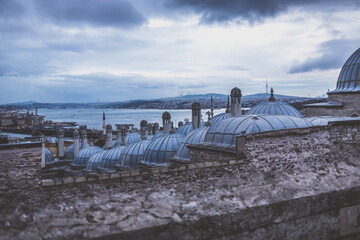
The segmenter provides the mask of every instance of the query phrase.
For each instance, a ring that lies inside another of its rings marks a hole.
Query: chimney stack
[[[242,115],[241,110],[241,95],[242,97],[241,90],[238,88],[236,87],[231,90],[231,116],[233,117],[237,117]]]
[[[199,102],[194,102],[192,105],[192,124],[193,130],[194,130],[200,127],[201,119],[201,107]]]
[[[141,139],[144,140],[148,139],[147,138],[148,133],[147,130],[147,122],[146,120],[142,120],[140,124]]]
[[[159,123],[155,122],[153,126],[153,134],[156,135],[158,133],[159,129]]]
[[[116,141],[118,141],[121,137],[121,124],[116,124],[117,129],[116,134]]]
[[[113,144],[112,137],[112,127],[109,123],[106,127],[106,148],[108,149],[112,148]]]
[[[82,129],[80,130],[81,138],[81,149],[87,148],[88,147],[87,138],[87,133],[86,129]]]
[[[121,125],[121,145],[125,146],[126,144],[127,146],[127,142],[128,126],[126,125]]]
[[[62,129],[61,128],[58,132],[58,157],[59,159],[63,159],[64,157],[64,133]]]
[[[170,132],[171,128],[171,116],[169,112],[165,111],[162,116],[163,122],[163,133],[165,134]]]
[[[102,124],[103,130],[103,135],[106,135],[106,122],[105,113],[103,110],[103,126]]]
[[[80,149],[80,145],[79,132],[80,131],[76,130],[73,133],[73,139],[74,137],[73,141],[74,157],[75,158],[78,153]]]

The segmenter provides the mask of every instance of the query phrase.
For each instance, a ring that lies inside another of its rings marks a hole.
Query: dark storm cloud
[[[66,1],[64,0],[58,1],[38,0],[34,2],[35,8],[40,15],[44,16],[57,23],[65,24],[82,23],[93,25],[120,27],[131,27],[143,24],[146,20],[134,7],[130,2],[123,0],[70,0]]]
[[[309,72],[313,70],[323,70],[336,69],[341,67],[349,56],[359,47],[359,41],[343,40],[331,40],[321,44],[318,51],[321,56],[315,57],[308,57],[304,62],[295,61],[288,72],[288,73],[292,74],[296,73]]]
[[[246,20],[252,22],[260,21],[267,17],[272,17],[281,12],[283,12],[292,7],[308,7],[312,10],[318,9],[322,11],[332,8],[335,12],[340,7],[359,7],[360,3],[358,0],[341,0],[343,1],[335,0],[210,0],[206,1],[202,0],[170,0],[165,4],[169,9],[176,8],[181,8],[194,11],[201,14],[201,23],[209,24],[218,22],[219,23],[231,21],[235,20],[238,21]]]

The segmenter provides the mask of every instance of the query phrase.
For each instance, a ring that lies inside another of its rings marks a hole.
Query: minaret
[[[171,116],[169,112],[165,111],[162,116],[163,122],[163,133],[165,134],[170,132],[171,128]]]
[[[201,107],[199,102],[194,102],[192,105],[192,122],[193,130],[194,130],[200,127],[201,117]]]
[[[242,115],[241,110],[241,95],[242,97],[241,90],[238,88],[236,87],[231,90],[231,116],[233,117],[237,117]]]
[[[211,93],[211,118],[215,117],[214,116],[214,112],[213,99],[213,98]]]
[[[103,126],[102,124],[103,130],[103,135],[106,135],[106,122],[105,113],[103,110]]]
[[[73,139],[74,137],[73,142],[74,156],[75,158],[78,153],[80,149],[80,145],[79,132],[80,131],[76,130],[73,133]]]
[[[147,132],[147,122],[146,120],[142,120],[140,124],[141,139],[144,140],[148,139],[147,138],[148,133]]]
[[[62,129],[61,128],[58,132],[58,157],[59,159],[63,159],[64,157],[64,133]]]
[[[87,148],[88,147],[87,138],[87,133],[86,129],[82,129],[80,130],[81,138],[81,149]]]
[[[106,148],[108,149],[112,148],[113,144],[112,137],[112,127],[109,123],[106,127]]]
[[[272,87],[271,90],[271,96],[269,97],[269,101],[276,101],[275,97],[274,96],[274,92]]]
[[[229,100],[229,96],[228,94],[227,101],[226,113],[231,113],[230,104]]]

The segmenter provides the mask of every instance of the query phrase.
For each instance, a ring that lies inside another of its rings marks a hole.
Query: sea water
[[[161,109],[163,110],[155,109],[38,109],[38,114],[45,116],[45,121],[50,120],[57,122],[75,122],[80,125],[87,125],[88,129],[102,129],[103,119],[103,111],[105,111],[106,120],[106,124],[111,124],[115,129],[115,124],[134,124],[134,127],[139,128],[141,120],[146,120],[151,123],[158,122],[161,127],[162,125],[162,112],[168,111],[171,115],[171,119],[174,123],[174,127],[177,127],[178,122],[187,119],[191,120],[191,116],[192,112],[191,109],[183,109],[179,110],[175,109]],[[207,122],[207,117],[206,113],[210,109],[202,109],[202,120]],[[214,109],[214,115],[225,112],[226,109]]]

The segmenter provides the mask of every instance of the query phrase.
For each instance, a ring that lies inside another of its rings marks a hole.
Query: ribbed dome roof
[[[64,155],[64,159],[67,160],[74,160],[74,146],[72,143],[65,151]],[[79,147],[81,149],[82,144],[80,144]],[[87,146],[89,146],[88,144]]]
[[[85,167],[84,172],[87,174],[95,174],[97,173],[97,169],[102,160],[103,157],[107,151],[101,151],[92,155],[87,162]]]
[[[146,149],[150,143],[150,141],[148,140],[141,140],[143,141],[138,141],[128,145],[125,148],[122,152],[120,159],[120,161],[115,164],[116,169],[117,168],[126,169],[133,169],[138,168],[138,163],[141,161]]]
[[[336,88],[335,90],[330,93],[337,93],[356,92],[360,92],[360,48],[354,52],[348,59],[343,66],[339,75]]]
[[[114,172],[115,170],[114,166],[116,162],[120,161],[120,158],[121,154],[125,147],[123,146],[119,147],[116,147],[110,150],[106,151],[106,152],[103,157],[101,162],[99,165],[98,170],[101,172]]]
[[[187,146],[190,144],[197,144],[203,142],[206,134],[209,129],[208,127],[202,127],[188,134],[181,142],[177,151],[173,159],[177,161],[188,163],[190,162],[190,152]]]
[[[190,132],[194,130],[192,124],[192,122],[189,122],[185,124],[177,129],[176,133],[181,134],[185,136],[190,133]],[[205,124],[204,122],[200,122],[200,126],[204,126]]]
[[[167,166],[171,165],[170,160],[170,158],[174,156],[183,137],[183,135],[176,133],[172,134],[168,133],[152,141],[151,142],[147,148],[144,154],[143,161],[142,159],[141,163],[149,166]]]
[[[54,162],[54,158],[51,152],[46,148],[44,148],[45,154],[45,164],[50,164]]]
[[[310,122],[301,118],[294,117],[290,116],[278,115],[262,115],[260,116],[250,116],[232,117],[221,121],[211,126],[206,135],[204,142],[214,143],[215,144],[236,145],[236,136],[249,134],[250,133],[264,132],[271,131],[287,129],[303,128],[313,126]]]
[[[216,122],[220,121],[224,119],[226,119],[230,117],[231,117],[231,113],[220,113],[222,114],[218,114],[211,119],[212,123],[213,124],[218,123]]]
[[[77,167],[85,167],[87,163],[91,156],[98,152],[103,151],[104,151],[103,149],[97,146],[92,146],[80,150],[79,152],[74,159],[72,166]]]
[[[260,114],[269,115],[283,115],[297,117],[301,118],[303,117],[300,112],[290,105],[286,103],[277,101],[276,100],[273,94],[273,89],[271,89],[271,95],[268,101],[260,103],[255,106],[249,110],[246,114],[247,115],[262,115]]]

